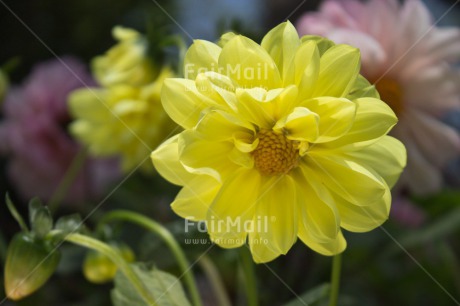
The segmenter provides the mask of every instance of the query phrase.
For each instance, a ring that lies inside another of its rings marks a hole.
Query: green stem
[[[200,259],[199,263],[204,272],[209,280],[212,287],[214,291],[219,305],[224,306],[231,306],[231,304],[223,283],[218,271],[215,265],[209,257],[204,254]]]
[[[123,258],[119,253],[107,244],[100,241],[96,239],[83,235],[79,234],[70,234],[65,236],[65,240],[84,247],[95,250],[101,253],[111,259],[132,284],[145,301],[151,306],[157,305],[154,299],[138,277],[127,262]]]
[[[341,254],[338,254],[333,257],[333,259],[331,277],[331,286],[329,306],[337,306],[339,293],[340,284],[341,264],[342,259],[341,258]]]
[[[256,279],[254,269],[253,261],[250,253],[248,249],[243,246],[240,250],[241,263],[245,281],[245,286],[247,298],[247,302],[248,306],[258,306],[258,298],[256,284]]]
[[[82,147],[72,161],[63,178],[56,189],[48,202],[48,206],[51,212],[55,212],[58,208],[61,202],[65,197],[72,184],[80,172],[81,168],[85,161],[87,156],[87,149]]]
[[[194,306],[201,306],[202,304],[194,278],[192,274],[191,267],[181,248],[170,232],[160,224],[149,218],[134,212],[123,210],[116,210],[106,214],[100,221],[98,225],[98,229],[102,228],[104,224],[114,220],[122,220],[134,223],[157,234],[166,244],[174,255],[183,274],[184,280],[192,299]]]

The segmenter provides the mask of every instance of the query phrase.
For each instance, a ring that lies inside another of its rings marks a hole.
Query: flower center
[[[255,168],[258,169],[261,174],[269,176],[270,175],[276,175],[288,173],[292,169],[298,165],[299,155],[298,142],[287,139],[283,134],[278,134],[271,130],[261,129],[258,134],[259,142],[257,147],[253,152],[254,162]]]
[[[384,78],[374,84],[376,87],[380,95],[382,100],[389,105],[396,114],[397,115],[401,114],[404,109],[403,100],[403,92],[401,87],[399,83],[392,79],[388,78]]]

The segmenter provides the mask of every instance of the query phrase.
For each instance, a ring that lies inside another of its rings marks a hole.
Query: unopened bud
[[[42,240],[34,239],[32,235],[25,233],[18,233],[13,238],[8,248],[5,269],[5,290],[8,298],[15,300],[19,300],[31,294],[44,285],[56,269],[60,259],[60,252],[49,243]]]
[[[83,266],[83,273],[86,279],[91,282],[99,284],[111,281],[114,278],[118,268],[107,256],[98,252],[94,251],[89,251],[86,256]],[[122,257],[128,262],[132,262],[135,260],[135,256],[133,252],[127,245],[123,244],[115,243],[111,243],[110,245],[119,252]]]

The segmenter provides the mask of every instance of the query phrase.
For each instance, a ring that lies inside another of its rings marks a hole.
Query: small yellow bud
[[[87,280],[93,283],[100,284],[105,283],[110,281],[114,278],[118,268],[108,257],[98,252],[94,251],[89,251],[85,259],[83,266],[83,274]],[[123,258],[128,262],[132,262],[135,260],[135,256],[133,252],[127,245],[123,244],[115,243],[111,243],[111,246],[118,251]]]

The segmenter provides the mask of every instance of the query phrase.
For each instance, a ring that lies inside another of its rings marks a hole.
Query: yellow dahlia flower
[[[119,84],[138,86],[146,85],[154,81],[156,71],[151,61],[146,55],[148,44],[146,38],[136,31],[131,29],[118,26],[113,29],[113,36],[119,42],[110,49],[104,55],[94,58],[92,62],[92,69],[96,79],[101,86],[111,86]]]
[[[402,143],[386,134],[398,122],[395,114],[379,97],[374,88],[359,74],[360,56],[358,49],[345,45],[335,45],[326,39],[305,36],[300,38],[291,23],[286,22],[273,29],[265,36],[260,45],[241,35],[227,35],[220,43],[222,47],[207,41],[196,40],[187,52],[185,60],[185,78],[166,79],[161,94],[163,106],[174,121],[183,127],[184,131],[168,140],[152,153],[152,160],[157,170],[169,181],[183,187],[172,204],[173,210],[182,217],[197,221],[205,220],[209,235],[214,242],[226,248],[238,247],[248,241],[255,262],[266,262],[287,253],[298,237],[310,248],[324,255],[333,255],[341,252],[347,247],[341,228],[355,232],[366,232],[382,224],[388,217],[391,200],[389,188],[394,185],[406,163],[406,152]]]
[[[126,172],[139,165],[150,152],[149,148],[155,148],[168,134],[175,126],[164,111],[160,101],[161,87],[165,78],[174,76],[172,72],[167,66],[160,74],[155,82],[142,88],[123,84],[112,86],[108,88],[98,88],[80,89],[73,92],[69,97],[70,110],[75,120],[70,126],[71,133],[89,148],[90,153],[97,156],[121,155],[122,169]]]

